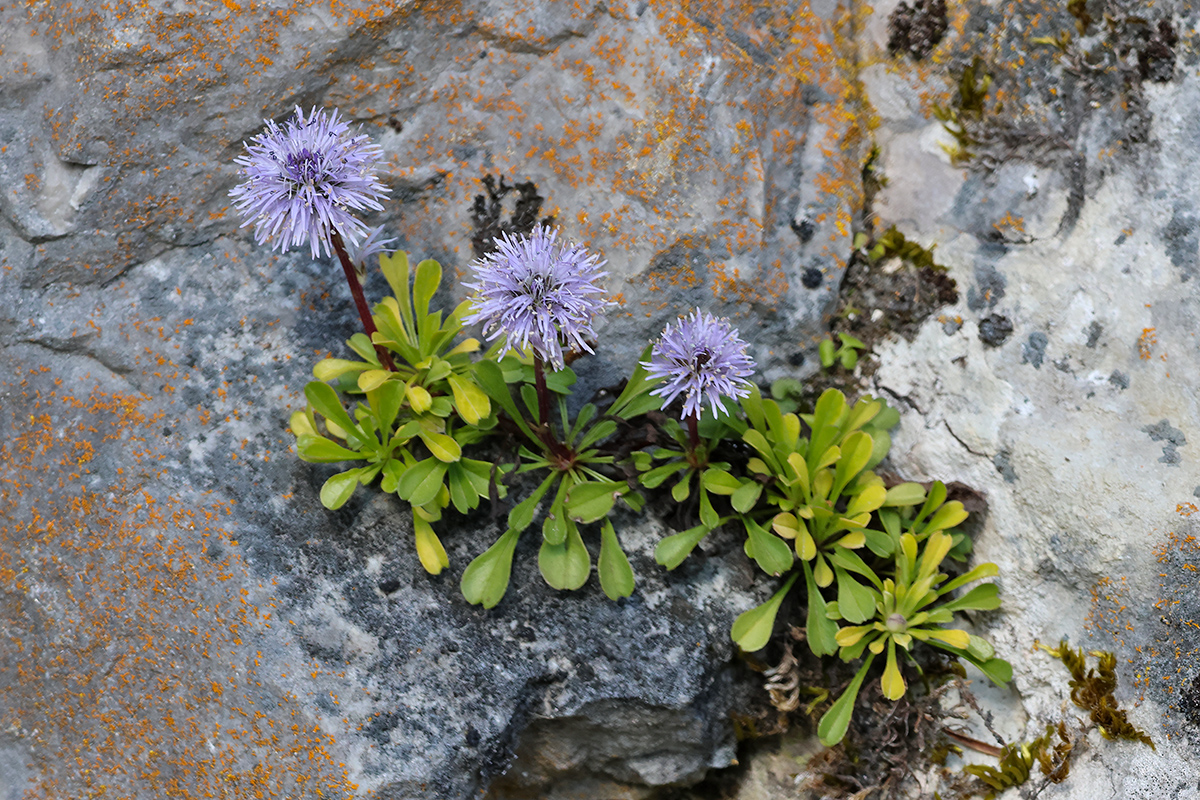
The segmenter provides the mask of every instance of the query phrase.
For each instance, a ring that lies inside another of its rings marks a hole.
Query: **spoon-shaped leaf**
[[[601,548],[598,561],[598,570],[601,586],[607,596],[613,600],[631,595],[634,587],[634,575],[627,558],[618,540],[611,522],[606,519],[602,524],[601,535]]]
[[[471,562],[463,573],[460,585],[462,593],[469,603],[480,604],[489,609],[495,606],[505,594],[509,581],[513,555],[519,535],[517,531],[509,529],[487,550]]]
[[[739,615],[731,628],[731,638],[743,651],[752,652],[761,649],[768,643],[779,608],[784,598],[798,577],[798,574],[793,574],[777,592],[766,602]]]
[[[832,746],[840,742],[845,735],[853,713],[854,704],[866,674],[874,659],[874,654],[869,654],[858,672],[845,691],[822,717],[818,725],[818,733],[821,743],[826,746]]]

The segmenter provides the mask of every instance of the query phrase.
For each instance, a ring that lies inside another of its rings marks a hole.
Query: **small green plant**
[[[496,238],[496,250],[475,262],[473,310],[467,321],[482,323],[485,333],[504,342],[501,353],[512,350],[525,354],[522,359],[482,360],[475,369],[485,393],[501,408],[522,439],[518,474],[537,473],[541,478],[535,490],[509,512],[506,532],[464,570],[460,586],[467,601],[489,608],[498,603],[507,590],[515,548],[520,534],[531,525],[544,498],[551,498],[543,519],[538,565],[546,584],[558,589],[579,589],[591,572],[591,558],[581,536],[580,526],[600,522],[600,553],[597,565],[602,589],[613,600],[632,594],[634,575],[609,518],[618,497],[634,510],[642,509],[642,497],[606,471],[615,459],[597,446],[618,431],[619,423],[659,406],[660,400],[649,392],[655,387],[641,364],[602,418],[593,404],[584,405],[571,421],[565,395],[576,376],[566,364],[567,349],[591,350],[592,321],[608,304],[599,285],[601,261],[580,246],[556,243],[557,233],[539,226],[530,236]],[[508,385],[514,382],[519,386],[515,399]]]
[[[527,481],[536,488],[510,507],[505,532],[463,571],[460,587],[467,601],[493,608],[507,592],[517,539],[541,517],[540,573],[549,586],[567,591],[584,586],[593,568],[583,529],[599,525],[599,585],[613,601],[632,594],[635,577],[610,518],[618,501],[640,512],[643,495],[673,481],[670,496],[700,523],[659,543],[655,555],[661,564],[674,569],[720,524],[738,524],[745,533],[744,552],[763,572],[784,582],[767,602],[738,616],[731,638],[747,652],[767,645],[782,601],[803,576],[807,606],[806,639],[813,654],[863,661],[847,688],[818,723],[822,742],[840,742],[850,721],[856,697],[877,656],[886,656],[880,684],[886,697],[897,700],[908,690],[899,662],[916,642],[930,645],[974,664],[1001,685],[1012,673],[987,642],[953,625],[955,612],[997,607],[996,586],[987,583],[955,596],[964,585],[997,574],[991,563],[952,577],[942,564],[967,557],[971,541],[955,529],[968,515],[940,483],[890,485],[872,470],[887,453],[899,413],[869,396],[850,405],[838,390],[823,392],[811,414],[797,414],[804,388],[792,379],[776,382],[769,400],[748,379],[755,371],[749,348],[729,322],[698,310],[668,326],[642,357],[622,391],[606,409],[586,403],[571,417],[567,397],[575,380],[569,354],[594,351],[593,321],[609,304],[600,285],[603,262],[580,245],[563,245],[548,227],[502,234],[473,265],[473,296],[445,316],[432,306],[443,276],[438,262],[424,259],[411,271],[406,253],[386,254],[381,228],[368,229],[355,213],[380,206],[387,191],[372,171],[383,151],[337,117],[298,111],[283,128],[271,121],[238,161],[245,179],[230,194],[259,242],[338,256],[364,330],[346,342],[356,358],[324,358],[305,387],[306,407],[290,417],[299,457],[314,463],[356,463],[325,480],[320,499],[328,510],[344,507],[359,485],[379,484],[411,504],[417,555],[426,571],[437,574],[448,566],[447,553],[432,526],[450,509],[466,514],[487,498],[496,504]],[[1108,736],[1139,736],[1111,700],[1112,662],[1101,659],[1099,674],[1078,672],[1077,703],[1085,703]],[[952,120],[980,117],[990,81],[978,59],[964,74]],[[865,344],[845,333],[819,347],[823,365],[853,369]],[[639,415],[649,415],[656,447],[631,454],[610,442]],[[393,294],[369,310],[362,288],[365,258],[376,253]],[[921,264],[933,258],[892,230],[875,247]],[[515,444],[516,464],[499,463],[494,450],[472,459],[467,451],[501,434]],[[464,325],[476,323],[492,346],[462,335]],[[676,420],[649,412],[680,410]]]
[[[917,538],[906,532],[896,542],[896,577],[880,581],[872,570],[854,563],[856,574],[866,576],[874,588],[868,588],[866,602],[874,605],[875,617],[866,624],[841,627],[834,636],[843,661],[851,661],[870,651],[849,687],[822,718],[817,731],[826,743],[840,741],[848,727],[857,692],[874,658],[887,650],[886,665],[880,681],[884,696],[897,701],[908,689],[897,662],[897,646],[907,653],[914,640],[939,648],[974,664],[997,685],[1004,686],[1012,677],[1011,664],[995,657],[994,649],[985,639],[948,626],[958,610],[994,610],[999,604],[995,583],[982,584],[956,598],[948,594],[961,586],[999,573],[995,564],[985,563],[953,580],[938,570],[953,544],[952,537],[937,529],[921,544],[919,558]],[[840,600],[828,603],[825,615],[834,620],[846,619]],[[859,606],[852,611],[860,617],[863,599],[849,592],[845,597]]]
[[[359,333],[346,342],[360,360],[326,358],[313,367],[316,380],[306,386],[307,409],[293,414],[289,426],[297,438],[297,452],[302,460],[319,463],[366,461],[366,465],[332,475],[323,486],[319,495],[325,508],[338,509],[348,501],[358,485],[367,485],[380,475],[383,491],[394,492],[411,504],[417,551],[424,569],[436,575],[449,564],[446,552],[432,526],[450,505],[462,514],[476,508],[503,472],[486,461],[463,457],[463,448],[480,441],[497,422],[488,397],[479,386],[472,354],[481,349],[477,339],[467,338],[456,344],[469,304],[462,303],[445,319],[429,305],[441,282],[442,269],[435,260],[422,260],[411,277],[407,253],[380,257],[381,268],[395,294],[375,306],[373,339]],[[344,394],[360,398],[350,416],[330,381]],[[390,355],[391,369],[382,365],[379,349]],[[323,419],[324,435],[320,430],[317,414]]]
[[[866,345],[860,340],[846,333],[838,332],[837,336],[840,342],[840,346],[835,344],[832,339],[823,339],[818,348],[818,354],[823,368],[830,369],[838,362],[845,370],[853,370],[858,362],[858,351],[866,349]]]
[[[600,522],[601,538],[598,566],[601,587],[612,600],[631,595],[635,578],[608,517],[619,497],[632,509],[641,510],[644,500],[624,482],[614,479],[601,470],[613,463],[613,456],[602,453],[597,444],[617,432],[619,423],[658,407],[661,401],[647,393],[653,386],[641,367],[603,417],[597,418],[597,408],[590,403],[582,407],[573,422],[569,418],[564,394],[556,394],[557,420],[549,416],[550,392],[560,387],[563,391],[575,381],[569,366],[548,375],[539,374],[542,365],[535,359],[533,381],[518,381],[522,409],[513,397],[501,365],[487,361],[480,362],[477,373],[484,388],[516,426],[524,440],[518,474],[535,473],[545,474],[533,492],[509,511],[506,532],[464,570],[460,586],[467,600],[491,609],[507,591],[514,551],[520,534],[534,522],[538,506],[547,496],[552,499],[544,516],[538,562],[543,579],[555,589],[580,589],[590,575],[591,561],[580,532],[580,526]]]
[[[761,485],[749,480],[740,481],[730,473],[731,463],[724,461],[713,461],[709,458],[725,441],[736,436],[739,429],[744,429],[745,423],[724,413],[715,417],[707,412],[701,415],[697,427],[698,440],[693,447],[689,433],[678,421],[669,418],[661,427],[676,445],[633,454],[634,464],[640,471],[639,482],[648,489],[655,489],[671,479],[676,479],[670,491],[673,502],[684,503],[695,497],[700,525],[664,538],[655,550],[656,562],[671,570],[680,565],[707,535],[733,518],[729,513],[721,514],[715,497],[728,497],[735,511],[745,511],[753,507],[762,489]]]
[[[807,596],[806,641],[817,656],[839,655],[847,662],[868,654],[850,686],[825,714],[817,729],[827,745],[841,740],[848,726],[857,694],[876,656],[888,651],[881,683],[885,696],[896,700],[907,690],[897,662],[897,645],[906,653],[915,641],[934,646],[975,664],[1000,686],[1011,678],[1011,666],[996,657],[987,641],[949,626],[959,610],[996,608],[996,586],[986,583],[956,598],[949,594],[963,585],[996,574],[996,565],[984,564],[953,580],[939,569],[946,558],[964,559],[971,541],[953,529],[968,517],[960,501],[946,502],[946,487],[936,481],[928,491],[914,482],[889,487],[870,469],[882,460],[891,444],[887,432],[900,418],[881,401],[866,397],[849,406],[841,392],[831,389],[821,395],[812,415],[784,414],[777,403],[754,392],[742,401],[749,423],[741,438],[757,453],[745,466],[755,482],[764,484],[763,501],[739,515],[747,531],[746,552],[769,575],[791,574],[769,601],[740,615],[730,634],[744,651],[758,650],[768,644],[781,603],[802,574]]]

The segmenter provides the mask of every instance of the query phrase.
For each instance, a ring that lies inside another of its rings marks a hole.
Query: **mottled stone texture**
[[[888,2],[878,6],[863,43],[864,85],[881,123],[874,133],[889,184],[874,198],[881,225],[896,224],[905,235],[935,250],[965,293],[943,316],[963,320],[953,331],[930,318],[914,341],[882,345],[874,385],[906,410],[894,442],[893,464],[916,480],[950,475],[984,492],[990,508],[977,552],[999,564],[1003,609],[983,623],[1017,669],[1010,718],[1028,718],[1029,737],[1060,717],[1067,692],[1065,670],[1042,654],[1029,655],[1036,640],[1056,644],[1063,635],[1086,649],[1111,649],[1118,655],[1119,696],[1159,749],[1092,738],[1064,785],[1047,787],[1040,797],[1200,798],[1196,680],[1200,672],[1200,553],[1195,536],[1196,436],[1200,436],[1196,192],[1200,177],[1200,80],[1196,78],[1195,6],[1188,3],[1147,4],[1089,3],[1085,37],[1065,6],[1032,2],[951,9],[951,31],[931,55],[937,69],[886,54]],[[963,70],[974,62],[993,78],[981,118],[968,121],[971,157],[954,166],[941,144],[953,144],[931,106],[954,107]],[[1180,36],[1168,55],[1158,31],[1165,25]],[[1068,34],[1065,48],[1032,42]]]
[[[619,307],[603,322],[599,354],[577,364],[587,391],[615,383],[662,324],[698,304],[732,316],[772,374],[784,374],[811,352],[844,266],[862,156],[840,6],[768,2],[400,2],[31,0],[0,6],[0,747],[0,797],[325,797],[372,792],[383,798],[467,798],[486,788],[522,748],[522,773],[505,780],[525,793],[577,785],[654,786],[689,783],[734,760],[730,710],[743,705],[749,677],[730,662],[729,622],[767,593],[732,538],[713,537],[705,556],[668,576],[651,561],[663,528],[653,515],[618,526],[640,581],[635,596],[614,605],[593,588],[559,595],[539,581],[532,533],[520,546],[510,595],[491,613],[466,605],[456,587],[462,568],[500,533],[489,514],[449,521],[450,570],[434,579],[418,567],[402,503],[366,490],[336,514],[322,509],[315,493],[330,470],[296,461],[285,426],[314,362],[355,331],[348,293],[332,264],[256,248],[229,208],[233,158],[266,117],[285,118],[295,105],[341,107],[384,147],[393,200],[378,218],[416,255],[437,257],[459,278],[471,255],[471,205],[485,174],[532,182],[565,233],[604,254]]]
[[[602,322],[600,352],[576,363],[585,393],[615,383],[661,324],[696,305],[732,316],[771,378],[812,370],[856,229],[877,235],[892,225],[949,269],[961,298],[906,339],[875,341],[866,386],[903,409],[890,468],[903,477],[963,481],[989,500],[977,551],[1000,564],[1003,610],[976,620],[1017,668],[1016,691],[987,696],[1007,731],[1058,720],[1067,690],[1063,671],[1030,648],[1062,637],[1119,653],[1120,693],[1159,750],[1092,737],[1065,784],[1045,788],[1043,798],[1195,798],[1200,714],[1196,513],[1200,326],[1200,99],[1193,4],[1089,2],[1073,17],[1063,3],[948,4],[916,3],[909,9],[743,0],[696,2],[400,2],[24,0],[0,11],[0,797],[300,797],[467,798],[492,787],[494,797],[646,797],[659,786],[690,783],[734,758],[730,719],[755,681],[730,658],[728,623],[771,589],[753,573],[732,533],[712,537],[701,556],[668,575],[651,563],[665,524],[654,515],[617,520],[640,584],[633,597],[613,605],[593,585],[570,596],[546,589],[535,574],[533,533],[519,547],[511,594],[491,613],[464,604],[456,588],[461,569],[500,532],[488,513],[449,522],[450,570],[434,579],[419,569],[400,501],[365,490],[336,514],[321,509],[316,492],[331,469],[297,462],[285,426],[314,361],[355,330],[348,294],[331,264],[257,249],[228,209],[233,157],[266,117],[284,118],[296,104],[341,107],[384,147],[393,200],[378,218],[415,254],[440,258],[457,278],[471,256],[471,204],[485,174],[533,184],[563,231],[605,255],[618,308]],[[889,20],[907,20],[907,45],[889,50]],[[952,109],[966,137],[956,143],[934,111]]]

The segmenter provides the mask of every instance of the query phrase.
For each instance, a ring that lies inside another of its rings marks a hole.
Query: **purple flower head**
[[[706,403],[710,405],[714,414],[726,411],[721,398],[740,398],[750,394],[750,383],[744,379],[753,374],[755,363],[746,352],[747,345],[728,321],[696,310],[689,316],[680,318],[673,324],[668,324],[652,349],[650,362],[642,362],[650,377],[666,379],[664,383],[650,393],[664,398],[664,407],[681,394],[685,395],[682,419],[699,415]]]
[[[281,126],[267,119],[266,130],[246,145],[246,154],[235,159],[245,180],[229,192],[244,220],[243,227],[254,223],[256,241],[260,244],[273,239],[272,249],[286,250],[308,244],[315,260],[322,246],[329,255],[331,235],[337,232],[349,246],[356,246],[368,229],[352,212],[364,209],[382,210],[377,200],[390,191],[377,180],[374,169],[382,150],[364,134],[352,135],[348,124],[339,119],[337,110],[330,115],[314,108],[307,117],[298,106],[294,115]]]
[[[530,348],[555,370],[564,367],[564,347],[594,352],[585,339],[595,336],[591,320],[611,303],[602,299],[603,291],[597,284],[607,273],[598,270],[604,263],[581,246],[556,244],[557,233],[539,225],[529,237],[504,235],[495,239],[498,250],[473,263],[475,282],[464,285],[475,291],[473,312],[463,321],[481,323],[489,341],[503,334],[507,337],[501,356],[510,350]]]

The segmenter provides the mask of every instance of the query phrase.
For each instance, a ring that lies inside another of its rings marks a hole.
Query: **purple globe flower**
[[[374,169],[382,150],[364,134],[352,135],[348,124],[339,119],[337,110],[330,115],[314,108],[307,117],[298,106],[294,115],[281,126],[267,119],[266,130],[246,145],[246,155],[235,159],[245,180],[229,192],[245,222],[241,228],[254,223],[256,241],[260,244],[273,239],[272,249],[286,250],[308,244],[315,260],[322,246],[328,256],[331,249],[331,235],[336,232],[352,248],[367,234],[367,228],[352,212],[367,209],[382,210],[377,200],[390,191],[377,180]]]
[[[650,377],[666,379],[664,383],[650,393],[664,398],[664,406],[684,393],[683,419],[699,415],[705,404],[710,405],[714,414],[725,411],[722,399],[746,397],[749,393],[751,384],[745,378],[753,374],[755,363],[746,352],[747,344],[727,320],[696,310],[689,316],[680,318],[673,324],[668,324],[652,349],[650,362],[642,362]]]
[[[594,352],[586,339],[595,336],[591,321],[611,303],[602,299],[603,291],[597,284],[607,273],[598,270],[604,263],[581,246],[556,244],[557,233],[539,225],[529,237],[505,235],[495,239],[498,250],[473,263],[475,282],[464,285],[475,291],[473,312],[463,321],[482,323],[487,340],[492,340],[503,334],[507,337],[501,355],[513,349],[532,348],[536,355],[557,370],[564,367],[564,347]]]

